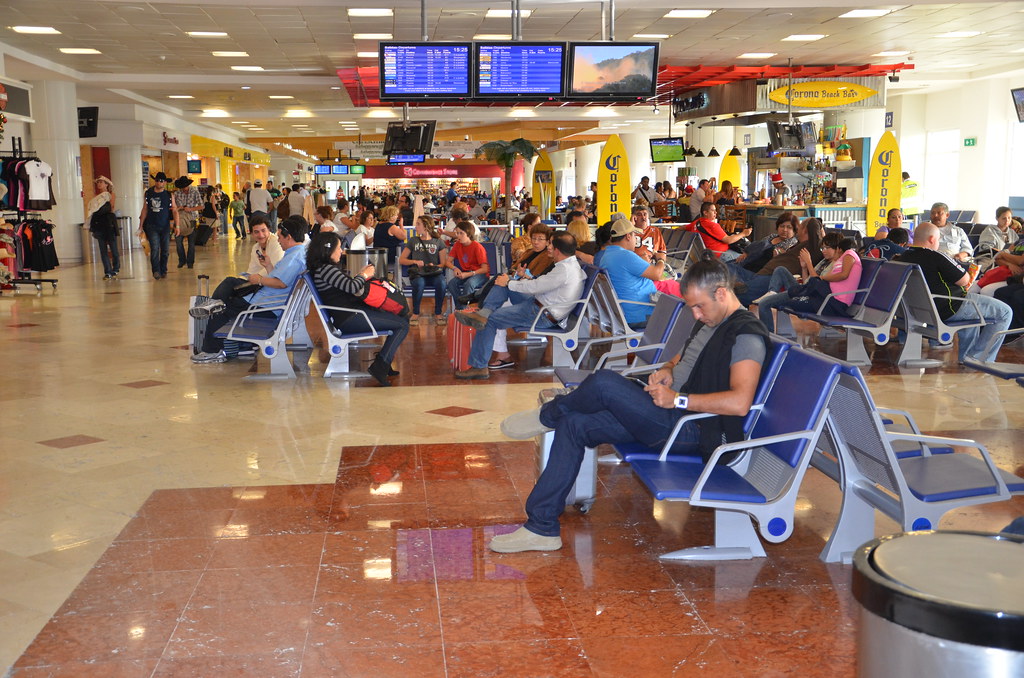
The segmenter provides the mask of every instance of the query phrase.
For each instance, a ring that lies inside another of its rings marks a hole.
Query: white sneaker
[[[199,364],[203,364],[222,363],[227,361],[227,356],[223,350],[215,353],[202,352],[191,357],[191,362]]]
[[[541,423],[539,418],[540,408],[517,413],[509,416],[501,424],[500,429],[505,436],[517,440],[528,440],[551,430],[553,430]]]
[[[223,301],[215,299],[211,299],[197,304],[189,309],[189,315],[194,318],[200,319],[209,317],[221,311],[226,307]]]
[[[561,549],[563,540],[558,536],[550,537],[536,534],[521,526],[515,532],[496,536],[492,539],[489,545],[490,550],[500,553],[515,553],[527,551],[551,551]]]
[[[759,304],[768,297],[776,293],[770,291],[755,299],[750,303],[754,304]]]

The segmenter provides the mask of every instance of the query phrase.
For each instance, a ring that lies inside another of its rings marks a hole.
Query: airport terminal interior
[[[430,187],[494,191],[504,175],[455,147],[523,136],[547,148],[564,195],[586,194],[607,136],[622,135],[640,174],[681,182],[718,175],[720,157],[649,164],[647,139],[676,135],[723,153],[769,143],[764,124],[722,128],[698,111],[681,111],[670,133],[672,99],[744,81],[776,79],[765,67],[805,66],[819,81],[838,68],[863,67],[886,88],[880,107],[816,113],[819,130],[832,121],[859,138],[895,131],[923,205],[939,200],[995,224],[995,208],[1024,193],[1024,123],[1018,121],[1009,90],[1024,87],[1024,2],[875,5],[812,2],[779,7],[616,2],[520,3],[521,26],[510,27],[510,5],[466,0],[444,4],[397,1],[380,7],[322,1],[214,3],[12,0],[0,12],[0,81],[9,92],[0,158],[6,164],[18,148],[51,164],[54,205],[41,213],[51,221],[60,267],[23,275],[45,281],[0,289],[0,669],[12,676],[525,676],[857,676],[859,605],[853,594],[853,565],[820,559],[844,501],[838,483],[811,467],[799,487],[793,535],[753,559],[685,562],[658,559],[665,552],[715,543],[715,511],[654,498],[627,464],[599,464],[595,502],[588,512],[566,508],[560,551],[498,554],[486,548],[491,538],[519,527],[537,472],[537,444],[501,435],[503,418],[536,406],[539,392],[558,385],[551,375],[527,370],[552,363],[551,346],[512,345],[513,368],[493,371],[487,381],[457,380],[448,357],[449,326],[425,312],[397,354],[390,389],[369,378],[325,380],[323,355],[303,352],[295,379],[249,380],[268,369],[264,358],[193,365],[187,309],[199,273],[217,282],[246,268],[252,242],[220,234],[198,249],[195,264],[155,280],[136,238],[116,280],[106,280],[81,226],[95,177],[110,170],[125,215],[137,222],[142,196],[140,167],[236,190],[255,179],[401,190],[381,158],[352,155],[383,139],[387,121],[402,119],[402,103],[377,100],[377,45],[380,40],[492,40],[658,42],[667,85],[642,102],[417,102],[410,117],[438,120],[435,138],[452,149]],[[1024,477],[1024,390],[1019,384],[958,364],[956,351],[923,345],[932,368],[900,366],[896,337],[883,347],[870,344],[865,380],[877,405],[908,411],[926,434],[978,441],[1000,468]],[[994,533],[1024,514],[1024,498],[960,507],[943,516],[939,529]],[[827,355],[844,357],[847,337],[797,320],[797,342]],[[98,109],[96,137],[75,137],[75,106]],[[314,174],[321,164],[365,167],[369,179]],[[743,193],[760,191],[769,175],[751,164],[742,174]],[[1001,349],[1000,362],[1024,363],[1024,341]],[[901,532],[900,524],[878,512],[875,537]],[[350,365],[365,371],[377,348],[355,350]],[[31,92],[31,116],[15,114],[19,92]],[[852,193],[867,191],[863,176],[846,184]],[[17,32],[12,27],[51,27],[51,32]]]

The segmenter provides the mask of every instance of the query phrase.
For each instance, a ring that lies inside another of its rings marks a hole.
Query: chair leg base
[[[624,463],[624,460],[616,453],[609,453],[598,457],[597,462],[603,464],[615,464],[615,465]]]
[[[749,560],[755,557],[765,557],[764,552],[756,553],[748,547],[727,547],[705,546],[684,549],[660,555],[660,560],[707,561],[736,560]]]

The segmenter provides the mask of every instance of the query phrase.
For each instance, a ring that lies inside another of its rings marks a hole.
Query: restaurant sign
[[[845,106],[862,101],[878,94],[876,90],[857,83],[838,81],[807,81],[792,84],[792,106],[808,108],[827,108]],[[769,92],[768,98],[777,103],[789,104],[789,86],[783,86]]]

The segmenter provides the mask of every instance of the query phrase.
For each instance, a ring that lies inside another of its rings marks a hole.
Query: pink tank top
[[[851,304],[855,296],[854,290],[858,289],[861,277],[862,265],[860,258],[853,249],[847,251],[833,264],[832,272],[837,273],[842,272],[847,265],[853,265],[849,276],[844,280],[831,282],[830,287],[837,300],[847,305]]]

